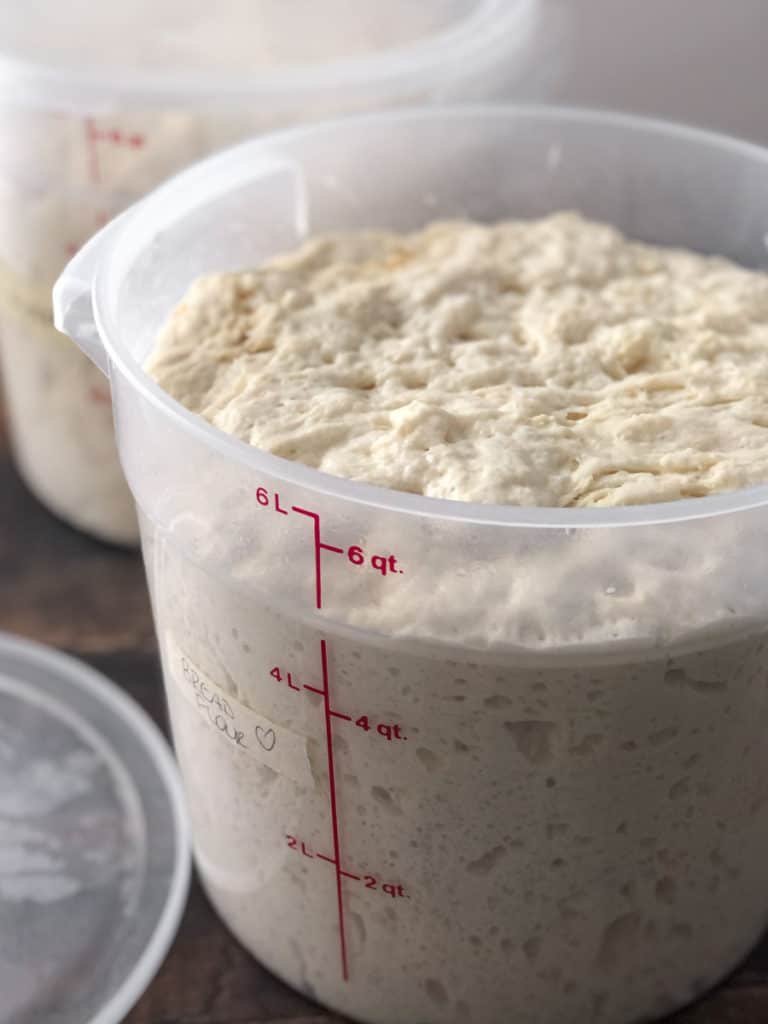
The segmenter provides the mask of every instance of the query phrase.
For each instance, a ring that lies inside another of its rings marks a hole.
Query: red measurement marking
[[[118,129],[102,130],[94,127],[92,131],[92,136],[95,141],[106,142],[116,145],[122,145],[134,148],[142,148],[146,142],[146,137],[139,133],[124,133]]]
[[[265,487],[258,487],[255,492],[257,501],[260,506],[265,508],[269,507],[271,500],[270,493]],[[273,496],[274,500],[274,510],[283,515],[289,515],[288,510],[283,508],[280,503],[280,497],[278,492],[274,492]]]
[[[110,404],[110,393],[96,386],[89,387],[89,396],[94,403],[108,405]]]
[[[97,144],[102,143],[139,149],[146,145],[146,136],[140,133],[125,133],[118,129],[101,129],[97,127],[93,118],[86,118],[84,122],[86,134],[86,145],[88,154],[90,182],[94,184],[101,184],[101,171],[99,161]]]
[[[291,672],[286,672],[285,681],[289,689],[297,692],[301,692],[302,686],[294,684]],[[270,674],[277,682],[282,683],[284,678],[281,670],[279,666],[275,666],[270,672]]]
[[[324,700],[325,730],[326,736],[331,814],[333,838],[333,849],[336,871],[336,883],[342,974],[343,980],[347,981],[349,977],[348,970],[347,949],[345,929],[342,884],[340,831],[336,789],[331,712],[330,704],[327,647],[325,639],[321,638],[320,643]],[[315,525],[317,542],[319,542],[319,517],[317,517]],[[318,582],[319,580],[319,549],[317,559]]]
[[[382,882],[375,876],[367,874],[362,875],[341,869],[340,874],[344,877],[354,881],[363,881],[367,889],[379,892],[391,898],[410,898],[403,884],[394,882]],[[305,842],[292,835],[288,834],[286,837],[289,848],[298,852],[311,859],[319,859],[336,866],[337,861],[333,858],[321,853],[313,853]]]
[[[320,519],[318,514],[296,506],[292,506],[292,510],[313,520],[313,525],[314,549],[316,607],[319,611],[322,607],[321,559]]]
[[[398,567],[398,562],[395,555],[374,554],[369,557],[359,545],[352,545],[346,552],[348,560],[354,566],[370,567],[383,577],[396,573],[402,575],[404,571]]]
[[[322,674],[322,688],[303,683],[303,688],[322,697],[323,701],[333,848],[333,856],[305,854],[316,857],[333,865],[335,870],[337,906],[342,978],[345,982],[349,980],[348,957],[343,894],[343,877],[360,882],[362,876],[342,870],[341,834],[337,793],[333,741],[333,718],[354,722],[352,716],[333,710],[331,706],[327,642],[324,638],[320,640]],[[368,566],[382,576],[403,573],[394,555],[375,554],[369,557],[360,546],[353,545],[347,549],[326,543],[322,540],[319,514],[303,507],[292,505],[290,510],[311,520],[313,529],[315,592],[315,605],[318,610],[322,610],[322,552],[326,551],[347,556],[349,563],[355,566]],[[406,740],[398,724],[382,723],[371,725],[367,716],[363,716],[353,724],[368,732],[373,729],[387,740]],[[273,506],[275,511],[286,516],[289,512],[280,505],[279,494],[261,486],[255,490],[256,501],[263,509]],[[390,896],[407,896],[402,885],[391,883],[381,885],[381,891]],[[366,888],[377,888],[378,882],[374,876],[365,875]],[[283,674],[277,665],[270,673],[278,682],[282,682]],[[295,837],[288,836],[289,846],[296,849]],[[299,688],[292,685],[291,674],[287,673],[288,686],[292,689]],[[302,853],[306,851],[301,843]]]
[[[278,513],[288,516],[288,510],[282,508],[280,504],[279,493],[275,492],[275,509]]]
[[[97,144],[100,134],[92,118],[86,118],[84,123],[86,132],[86,145],[88,153],[89,167],[89,172],[91,183],[96,184],[100,184],[100,170],[98,157]]]
[[[320,557],[322,550],[345,556],[350,565],[374,571],[382,577],[404,574],[405,570],[401,568],[397,558],[394,554],[378,553],[371,554],[358,545],[354,544],[347,547],[326,543],[321,537],[319,513],[293,505],[290,510],[313,520],[315,553],[316,603],[318,610],[322,605],[322,590]],[[273,507],[276,512],[287,516],[288,511],[281,506],[279,491],[270,492],[265,486],[256,487],[255,495],[258,503],[263,508]]]
[[[352,723],[357,728],[368,734],[381,737],[389,742],[396,741],[404,741],[409,738],[402,731],[404,726],[397,722],[376,720],[367,714],[363,714],[356,718],[351,714],[341,712],[331,707],[330,716]],[[273,667],[268,674],[280,684],[286,684],[289,689],[299,693],[302,689],[324,698],[326,693],[322,688],[307,684],[298,685],[294,682],[292,673],[279,666]]]

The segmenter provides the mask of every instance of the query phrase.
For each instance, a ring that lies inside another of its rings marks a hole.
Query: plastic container
[[[527,43],[537,17],[537,0],[435,0],[418,4],[328,0],[321,6],[311,0],[261,0],[255,13],[252,0],[232,0],[214,5],[196,0],[158,0],[119,7],[72,0],[36,4],[34,16],[13,0],[0,1],[0,310],[15,322],[3,328],[3,364],[18,466],[33,492],[61,517],[101,538],[124,544],[139,539],[133,506],[119,468],[104,407],[92,398],[93,378],[76,350],[57,345],[51,331],[50,287],[69,258],[103,224],[173,172],[221,146],[261,131],[325,115],[413,101],[427,102],[448,97],[491,98],[532,72]]]
[[[768,152],[741,142],[663,123],[578,111],[470,107],[369,116],[282,133],[237,147],[181,175],[103,232],[71,263],[55,288],[56,320],[110,376],[122,463],[137,502],[176,745],[190,807],[198,868],[215,906],[240,940],[268,967],[306,994],[363,1022],[623,1024],[668,1012],[711,986],[744,956],[766,924],[767,795],[768,487],[665,505],[609,509],[518,509],[429,499],[339,480],[256,450],[214,429],[167,397],[141,370],[164,319],[198,273],[254,265],[312,232],[371,227],[414,228],[438,217],[501,218],[577,208],[650,242],[675,243],[764,266],[768,199]]]
[[[174,939],[187,901],[191,864],[187,821],[179,775],[167,742],[147,715],[109,679],[80,661],[44,646],[0,632],[0,992],[0,1024],[121,1024],[158,971]]]

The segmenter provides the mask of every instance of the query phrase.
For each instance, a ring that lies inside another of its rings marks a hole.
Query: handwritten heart
[[[272,751],[276,743],[276,735],[273,728],[264,729],[257,724],[254,729],[254,733],[257,740],[264,750],[268,752]]]

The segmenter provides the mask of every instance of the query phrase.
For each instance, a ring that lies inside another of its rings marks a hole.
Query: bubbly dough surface
[[[768,275],[747,270],[725,260],[629,241],[613,228],[565,211],[534,221],[510,221],[487,225],[464,221],[438,222],[410,235],[376,231],[319,237],[253,271],[209,275],[196,281],[165,327],[146,369],[167,392],[217,427],[259,448],[341,477],[435,497],[522,506],[619,506],[703,496],[768,481]]]

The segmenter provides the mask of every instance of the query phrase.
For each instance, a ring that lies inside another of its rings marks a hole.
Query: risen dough
[[[466,222],[437,223],[410,235],[375,232],[318,238],[254,271],[211,275],[196,282],[162,334],[148,370],[168,392],[221,429],[270,452],[343,477],[436,497],[518,505],[563,506],[638,504],[706,495],[768,480],[768,277],[720,259],[628,241],[613,228],[562,212],[537,221],[511,221],[488,226]]]

